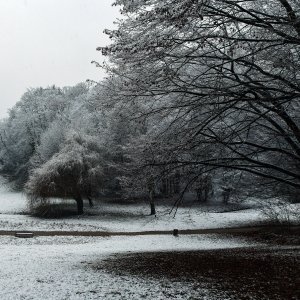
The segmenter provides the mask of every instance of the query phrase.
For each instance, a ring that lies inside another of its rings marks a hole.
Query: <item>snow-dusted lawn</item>
[[[115,276],[104,271],[93,269],[90,265],[114,253],[170,250],[213,249],[241,247],[248,245],[238,239],[222,238],[212,235],[194,235],[192,236],[148,236],[97,238],[63,237],[42,237],[30,239],[20,239],[12,237],[0,237],[0,299],[10,300],[25,299],[147,299],[166,299],[164,292],[167,288],[170,292],[178,288],[184,292],[189,286],[175,286],[164,287],[165,282],[152,279],[148,280],[136,277],[120,276]],[[202,290],[208,299],[216,299],[209,297],[210,291]],[[186,299],[186,294],[178,294],[177,299]]]
[[[170,235],[154,236],[111,237],[107,238],[93,237],[35,237],[31,239],[19,239],[14,237],[0,236],[0,299],[106,299],[166,299],[165,292],[181,290],[176,299],[185,299],[185,290],[189,291],[189,286],[182,287],[178,284],[173,286],[166,287],[165,283],[154,279],[146,280],[141,278],[124,276],[116,276],[100,270],[96,270],[90,265],[115,253],[153,251],[232,248],[248,246],[244,241],[231,238],[222,238],[212,235],[195,235],[174,237]],[[0,195],[0,230],[97,230],[120,231],[137,231],[158,229],[189,228],[204,228],[234,225],[234,222],[243,220],[255,221],[258,217],[256,212],[243,212],[226,214],[196,213],[188,208],[180,209],[175,219],[168,214],[169,208],[162,206],[158,207],[158,218],[146,216],[148,209],[146,203],[136,207],[132,205],[116,205],[112,207],[107,205],[99,204],[90,212],[96,214],[91,216],[72,217],[63,219],[45,219],[33,218],[26,214],[26,199],[21,193],[12,193],[2,188]],[[211,299],[209,290],[202,290],[204,296]]]
[[[10,191],[6,188],[0,185],[0,213],[3,214],[17,214],[25,212],[27,210],[26,199],[25,195],[21,193],[17,192],[12,192]]]
[[[217,300],[232,299],[222,297],[219,290],[218,295],[204,284],[196,289],[192,283],[172,282],[165,278],[158,279],[127,275],[117,275],[103,269],[94,268],[105,259],[121,253],[136,252],[176,251],[195,250],[230,249],[247,247],[255,245],[238,238],[219,235],[180,235],[176,237],[169,235],[150,235],[146,236],[83,237],[64,237],[54,236],[25,239],[16,238],[11,236],[0,236],[0,300],[37,299],[148,299],[198,299]],[[171,208],[159,205],[157,217],[147,216],[149,207],[145,204],[138,205],[112,205],[98,203],[95,208],[88,210],[92,215],[59,219],[42,219],[31,217],[26,214],[26,199],[22,194],[10,192],[2,188],[0,195],[0,230],[59,230],[84,231],[91,230],[120,231],[133,231],[156,230],[216,228],[223,227],[245,225],[262,220],[260,213],[254,209],[227,213],[213,212],[204,212],[196,208],[180,208],[175,218],[167,212]]]
[[[161,205],[157,207],[157,216],[146,216],[149,212],[149,207],[145,202],[137,206],[132,204],[128,205],[114,204],[113,206],[99,202],[96,205],[93,209],[87,209],[90,215],[76,216],[60,219],[43,219],[32,217],[27,214],[26,197],[20,193],[13,193],[8,191],[1,187],[0,192],[0,230],[48,230],[81,231],[94,231],[98,230],[105,231],[139,231],[156,230],[189,229],[216,228],[240,226],[252,224],[260,221],[264,219],[259,210],[250,209],[233,212],[228,212],[224,213],[218,212],[207,212],[203,211],[197,207],[183,207],[178,210],[175,218],[170,212],[170,207]]]

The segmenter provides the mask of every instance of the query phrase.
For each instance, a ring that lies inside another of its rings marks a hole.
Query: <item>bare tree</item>
[[[104,66],[112,77],[106,81],[107,87],[113,90],[111,97],[112,101],[127,106],[139,103],[147,110],[136,112],[136,118],[146,117],[150,120],[155,115],[159,115],[164,124],[157,133],[157,139],[164,141],[159,149],[155,148],[156,160],[152,165],[185,166],[199,167],[199,174],[203,168],[226,168],[249,173],[270,184],[290,186],[297,191],[300,187],[300,116],[300,18],[299,13],[300,5],[298,1],[276,0],[241,1],[223,0],[198,0],[134,1],[120,0],[115,3],[122,6],[122,13],[127,17],[119,22],[119,29],[107,32],[113,41],[110,46],[98,48],[109,57],[109,63]]]

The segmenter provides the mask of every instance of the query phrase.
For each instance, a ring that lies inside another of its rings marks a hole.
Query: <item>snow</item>
[[[64,219],[42,219],[31,217],[27,215],[5,214],[0,215],[0,230],[38,230],[36,229],[47,231],[47,230],[78,231],[94,231],[98,230],[103,231],[128,231],[132,232],[139,231],[160,230],[187,229],[196,229],[217,228],[232,227],[246,225],[252,222],[259,221],[261,218],[260,213],[256,211],[216,214],[218,213],[195,213],[194,215],[184,210],[178,212],[176,217],[168,215],[155,217],[151,216],[143,216],[130,220],[130,218],[125,219],[108,216],[83,216]]]
[[[213,235],[196,235],[175,237],[171,236],[145,236],[98,238],[76,237],[42,237],[30,239],[19,239],[12,237],[0,237],[0,252],[1,256],[0,267],[0,298],[8,300],[25,299],[139,299],[143,298],[150,299],[166,299],[164,292],[164,283],[154,279],[148,280],[136,277],[120,276],[113,275],[101,270],[95,270],[91,265],[115,253],[151,251],[206,249],[216,249],[225,248],[244,247],[248,245],[239,240],[231,238],[220,239]],[[179,289],[183,294],[178,293],[177,299],[186,299],[184,291],[189,286],[182,287],[175,283],[168,288],[172,290]],[[203,293],[208,296],[209,292],[204,289]]]
[[[9,189],[3,186],[1,186],[1,180],[0,183],[0,214],[18,214],[26,212],[27,208],[26,202],[26,198],[24,194],[17,192],[13,192],[9,191]]]
[[[95,237],[69,236],[58,236],[36,237],[24,239],[8,236],[0,236],[0,299],[10,300],[49,299],[106,299],[110,300],[125,299],[196,299],[217,300],[226,299],[215,295],[213,291],[204,285],[195,290],[191,282],[172,282],[167,279],[146,278],[132,275],[113,274],[95,266],[108,257],[112,258],[122,253],[164,251],[227,249],[254,246],[244,240],[234,237],[219,235],[180,235],[176,237],[167,235],[127,236]],[[205,212],[196,208],[180,208],[175,218],[168,213],[170,208],[162,205],[158,207],[157,217],[145,216],[149,209],[146,204],[137,205],[111,205],[99,203],[91,211],[92,215],[59,219],[40,219],[26,215],[26,198],[21,193],[13,193],[2,188],[0,195],[0,230],[66,230],[75,231],[79,230],[132,231],[204,228],[213,228],[235,226],[259,221],[262,217],[256,209],[222,213],[217,210],[209,210]]]
[[[94,209],[88,209],[89,215],[77,216],[60,219],[41,219],[27,215],[26,198],[23,194],[10,192],[2,189],[0,192],[0,230],[32,230],[55,231],[59,230],[64,231],[94,231],[98,230],[103,231],[128,231],[132,232],[137,231],[162,230],[185,229],[196,229],[219,228],[241,226],[259,222],[263,220],[263,216],[259,210],[255,209],[249,209],[232,212],[220,212],[208,209],[208,211],[202,210],[196,207],[185,207],[179,208],[175,217],[170,211],[170,206],[157,205],[157,216],[148,216],[149,208],[147,203],[141,203],[140,205],[132,204],[125,205],[119,204],[96,203]]]

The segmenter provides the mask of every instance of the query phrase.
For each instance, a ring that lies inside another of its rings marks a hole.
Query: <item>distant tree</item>
[[[87,84],[81,83],[73,87],[68,87],[60,88],[53,86],[42,88],[29,89],[10,111],[9,117],[1,122],[0,127],[0,155],[1,161],[0,170],[0,174],[8,179],[15,184],[15,187],[22,189],[28,178],[30,171],[38,167],[49,159],[62,148],[65,140],[65,134],[72,128],[87,133],[94,134],[94,122],[88,119],[90,115],[87,110],[87,99],[89,92],[89,88]]]
[[[11,110],[7,119],[3,121],[0,127],[0,150],[1,162],[0,173],[11,181],[15,183],[16,187],[22,188],[28,178],[28,173],[31,167],[30,161],[40,143],[40,139],[43,133],[60,113],[65,107],[66,103],[61,90],[53,86],[45,89],[41,88],[32,89],[28,90]]]

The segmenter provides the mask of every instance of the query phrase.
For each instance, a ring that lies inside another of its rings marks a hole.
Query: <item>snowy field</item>
[[[174,251],[198,249],[216,249],[242,247],[248,246],[245,242],[231,238],[220,238],[213,235],[194,235],[190,236],[182,236],[177,238],[172,236],[149,236],[97,238],[59,237],[42,237],[30,239],[19,239],[12,237],[0,237],[0,251],[1,255],[0,264],[0,299],[12,300],[19,299],[154,299],[166,299],[165,291],[171,292],[177,289],[188,292],[188,285],[183,287],[173,286],[165,286],[166,282],[155,280],[147,281],[141,278],[125,276],[116,276],[105,271],[92,269],[93,264],[116,253],[150,251],[163,251],[170,250]],[[186,299],[186,293],[177,295],[176,299]],[[208,295],[206,299],[217,299],[209,297],[210,291],[203,290],[204,295]]]
[[[63,236],[36,237],[29,239],[21,239],[10,236],[0,236],[0,299],[8,300],[31,299],[194,299],[220,300],[231,299],[221,296],[203,285],[195,289],[188,281],[183,284],[179,282],[171,282],[167,279],[147,278],[122,274],[116,274],[103,269],[95,268],[95,264],[123,253],[201,250],[227,249],[251,247],[260,245],[235,237],[216,235],[192,235],[175,237],[171,235],[149,235],[144,236],[85,237]],[[138,206],[117,204],[113,206],[99,203],[85,215],[79,217],[75,216],[62,219],[41,219],[32,217],[27,214],[26,199],[22,194],[9,192],[2,187],[0,195],[0,230],[59,230],[82,231],[94,230],[113,231],[132,231],[180,229],[193,229],[231,227],[252,224],[263,220],[259,212],[253,209],[249,209],[232,212],[223,212],[219,209],[209,209],[205,212],[196,208],[180,208],[175,218],[168,213],[171,208],[159,205],[157,217],[147,216],[148,208],[145,203]]]
[[[99,230],[104,231],[126,231],[171,230],[175,228],[182,229],[196,229],[219,228],[240,226],[244,226],[265,220],[259,210],[251,209],[247,209],[230,212],[224,212],[223,208],[205,207],[201,209],[198,207],[180,207],[174,218],[174,213],[170,213],[170,206],[162,205],[157,206],[157,213],[156,217],[147,215],[149,211],[148,203],[134,204],[113,204],[96,202],[94,208],[88,208],[88,204],[85,203],[87,214],[80,216],[73,216],[60,219],[42,219],[29,216],[26,202],[26,198],[23,194],[11,192],[6,189],[2,185],[0,192],[0,230],[30,230],[93,231]],[[74,207],[76,206],[74,201]]]

